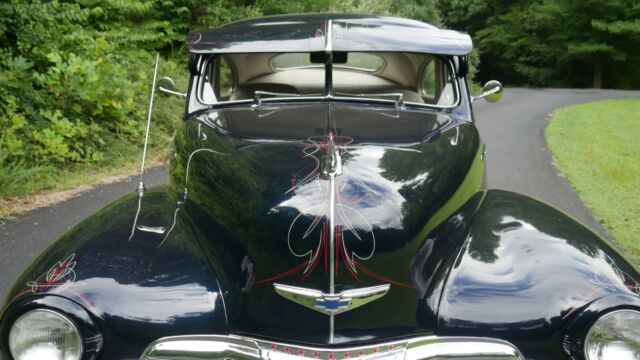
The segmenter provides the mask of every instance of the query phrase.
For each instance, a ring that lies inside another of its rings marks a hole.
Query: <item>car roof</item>
[[[264,17],[234,22],[215,29],[193,31],[187,35],[186,46],[191,53],[247,53],[282,52],[356,51],[391,52],[395,51],[451,55],[466,55],[472,51],[472,41],[468,34],[450,30],[444,30],[423,22],[400,18],[371,15],[321,14],[299,14]]]

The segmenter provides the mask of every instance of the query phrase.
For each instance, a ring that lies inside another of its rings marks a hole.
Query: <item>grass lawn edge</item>
[[[637,267],[640,263],[640,242],[637,236],[640,229],[640,156],[640,145],[637,140],[640,136],[640,98],[617,100],[603,100],[569,106],[555,110],[549,117],[549,121],[544,131],[545,140],[552,158],[553,164],[561,175],[567,179],[585,205],[611,236],[615,246]]]

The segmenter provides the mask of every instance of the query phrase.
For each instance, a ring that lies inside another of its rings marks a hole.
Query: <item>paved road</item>
[[[35,257],[43,251],[51,242],[88,216],[124,195],[133,192],[138,188],[139,176],[132,176],[124,181],[104,186],[94,190],[86,192],[79,196],[53,207],[38,209],[17,220],[0,224],[0,305],[4,302],[4,298],[15,280]],[[145,183],[147,187],[166,183],[166,169],[158,168],[145,173]]]
[[[640,97],[640,92],[580,90],[551,90],[507,89],[501,103],[489,104],[481,100],[475,105],[476,121],[483,139],[487,144],[487,160],[488,186],[520,192],[553,204],[606,236],[606,232],[592,216],[590,211],[582,204],[565,179],[558,175],[552,164],[544,139],[543,131],[547,123],[547,115],[555,109],[573,104],[608,98]],[[17,220],[0,224],[0,303],[17,276],[50,242],[87,216],[125,194],[134,191],[137,185],[137,179],[133,177],[123,182],[101,187],[54,207],[39,209]],[[166,182],[166,170],[158,169],[148,173],[146,181],[148,187]]]
[[[583,204],[566,179],[561,176],[553,164],[544,136],[544,130],[548,122],[548,117],[553,110],[570,105],[604,99],[640,97],[640,91],[625,91],[582,89],[546,89],[542,90],[526,89],[506,89],[501,102],[491,104],[480,99],[475,105],[476,122],[487,149],[487,179],[489,188],[510,190],[527,195],[551,204],[569,214],[605,237],[610,237],[600,223],[594,219],[590,210]]]

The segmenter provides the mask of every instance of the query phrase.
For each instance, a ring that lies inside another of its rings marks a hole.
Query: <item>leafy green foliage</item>
[[[480,78],[485,81],[496,77],[508,83],[546,86],[640,88],[640,70],[636,65],[640,58],[640,3],[633,0],[520,0],[512,1],[500,0],[488,2],[477,0],[441,0],[440,6],[446,25],[466,30],[474,36],[481,55]]]
[[[439,24],[439,16],[434,0],[320,0],[306,1],[284,0],[218,0],[210,2],[190,0],[11,0],[0,4],[0,171],[0,197],[20,195],[36,189],[52,186],[52,179],[79,169],[98,169],[113,166],[116,161],[138,157],[141,149],[155,52],[161,52],[162,58],[159,73],[177,79],[179,88],[186,89],[184,37],[191,29],[216,27],[242,18],[284,13],[315,12],[336,12],[394,14]],[[158,95],[151,137],[152,150],[167,147],[182,116],[183,99]]]

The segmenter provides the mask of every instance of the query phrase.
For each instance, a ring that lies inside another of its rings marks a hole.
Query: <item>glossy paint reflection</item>
[[[12,303],[35,297],[63,297],[83,306],[102,329],[108,329],[103,335],[106,343],[113,344],[104,348],[104,358],[137,358],[147,344],[159,337],[194,332],[211,333],[224,332],[227,327],[227,316],[221,289],[219,284],[234,275],[232,270],[224,271],[225,276],[215,277],[215,272],[223,272],[221,263],[211,249],[203,253],[198,242],[198,231],[192,227],[192,222],[181,214],[176,219],[175,228],[166,244],[158,248],[164,234],[138,230],[129,241],[131,227],[138,209],[138,194],[133,194],[118,201],[92,216],[64,236],[42,256],[38,258],[19,280],[12,291]],[[163,187],[148,190],[143,199],[138,221],[140,226],[156,228],[172,223],[175,201]],[[51,274],[60,274],[58,281]]]
[[[450,335],[479,335],[502,338],[515,342],[526,354],[528,350],[540,358],[553,358],[562,352],[558,338],[562,335],[561,331],[583,307],[600,298],[617,294],[637,296],[639,288],[636,271],[614,251],[590,231],[551,207],[516,194],[489,190],[478,213],[475,217],[463,249],[463,256],[454,266],[444,289],[440,310],[439,332]],[[537,347],[523,339],[534,339],[548,346]]]
[[[198,283],[189,283],[177,285],[164,284],[160,282],[151,286],[143,286],[136,284],[121,284],[110,278],[93,278],[79,281],[74,284],[74,293],[81,293],[85,301],[85,305],[102,316],[119,317],[126,320],[137,322],[145,322],[171,325],[190,317],[196,318],[208,313],[217,311],[216,306],[223,303],[218,299],[219,293],[211,291]],[[188,309],[186,313],[176,311],[177,308]]]
[[[335,267],[336,291],[357,287],[388,284],[398,287],[380,300],[336,317],[336,336],[339,342],[360,337],[370,330],[393,336],[421,331],[433,332],[432,326],[421,330],[415,320],[419,300],[411,280],[410,260],[424,240],[425,225],[461,187],[472,164],[477,158],[479,143],[476,130],[467,123],[434,113],[406,110],[393,117],[376,109],[365,109],[348,105],[315,103],[277,109],[270,112],[252,109],[233,109],[201,115],[197,122],[189,123],[176,137],[177,159],[171,173],[173,185],[183,183],[186,169],[180,166],[197,150],[205,148],[227,155],[206,154],[192,158],[189,174],[187,204],[199,207],[211,220],[198,220],[198,223],[218,222],[240,248],[247,252],[240,258],[252,269],[251,281],[243,288],[245,293],[228,302],[238,304],[237,318],[231,317],[230,323],[239,331],[261,335],[256,329],[269,328],[271,336],[303,341],[327,341],[327,316],[310,311],[275,294],[272,283],[276,282],[328,291],[330,259],[328,251],[330,196],[329,180],[324,171],[329,143],[333,141],[340,156],[340,172],[335,177]],[[464,183],[469,187],[453,206],[448,206],[438,217],[443,221],[480,189],[482,171],[472,174],[475,180]],[[399,309],[374,321],[365,320],[372,311],[382,314],[389,308]],[[297,319],[297,331],[292,335],[288,330],[291,319]],[[219,242],[221,237],[206,233],[211,243]],[[183,190],[178,186],[172,186],[173,191],[178,194]]]

